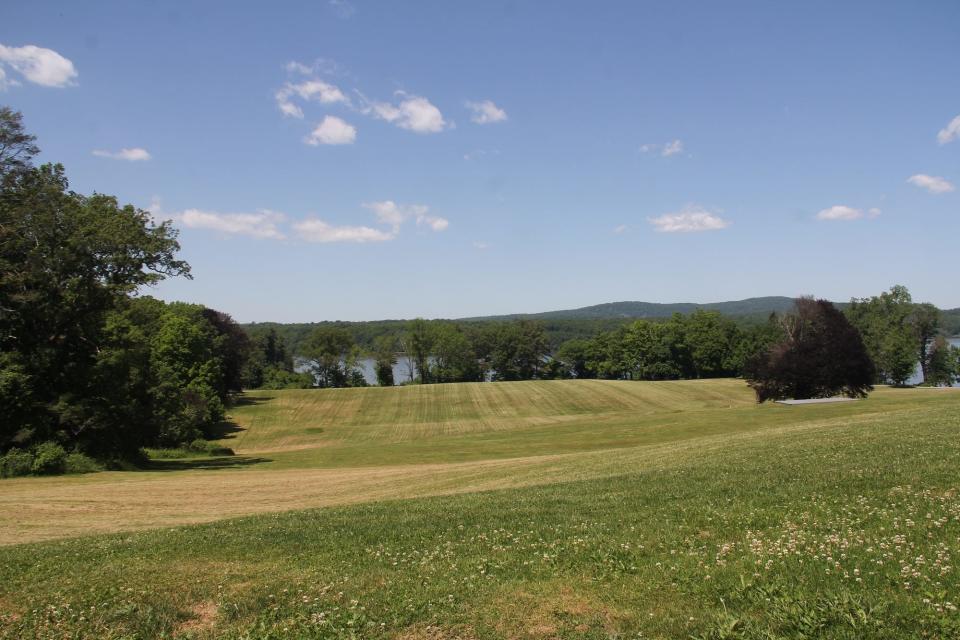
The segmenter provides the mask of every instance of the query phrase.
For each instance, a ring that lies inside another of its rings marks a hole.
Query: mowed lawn
[[[875,638],[960,638],[960,578],[960,391],[878,389],[867,401],[796,407],[757,405],[741,380],[660,383],[569,381],[249,393],[232,414],[223,442],[238,452],[234,458],[161,462],[156,470],[0,481],[0,583],[0,637],[472,638]]]

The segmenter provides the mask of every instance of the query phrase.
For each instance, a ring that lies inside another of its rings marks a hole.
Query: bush
[[[64,466],[67,473],[90,473],[102,471],[103,467],[95,460],[80,452],[74,452],[66,455]]]
[[[224,447],[212,442],[201,439],[196,439],[187,446],[189,450],[211,456],[234,455],[234,451],[228,447]]]
[[[0,477],[8,478],[27,475],[31,473],[34,459],[31,453],[16,448],[12,448],[4,455],[0,457]]]
[[[31,471],[36,474],[54,474],[63,473],[65,469],[66,453],[62,446],[53,442],[43,442],[36,447],[34,451],[34,457]]]

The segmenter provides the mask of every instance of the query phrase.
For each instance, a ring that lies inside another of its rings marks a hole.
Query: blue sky
[[[204,303],[244,321],[454,317],[567,308],[617,300],[716,301],[763,295],[812,295],[839,300],[876,294],[894,284],[907,284],[916,299],[960,307],[960,288],[954,275],[960,227],[960,2],[492,2],[488,3],[320,1],[305,3],[18,3],[5,5],[0,22],[0,102],[21,111],[43,150],[41,160],[63,162],[75,190],[105,192],[176,221],[195,279],[164,282],[153,295]]]

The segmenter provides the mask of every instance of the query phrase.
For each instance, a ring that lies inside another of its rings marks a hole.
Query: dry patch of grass
[[[492,625],[501,637],[539,639],[567,637],[571,634],[582,634],[601,631],[607,636],[614,637],[626,621],[631,618],[631,614],[606,603],[583,586],[575,583],[559,583],[550,582],[537,585],[537,592],[530,591],[528,587],[505,590],[493,603],[491,610],[497,621]]]
[[[196,604],[190,608],[190,618],[179,625],[174,632],[175,637],[193,636],[193,635],[210,631],[215,627],[218,611],[217,604],[211,601],[207,601]]]
[[[404,630],[395,636],[396,640],[478,640],[471,627],[453,627],[429,625],[417,625]]]

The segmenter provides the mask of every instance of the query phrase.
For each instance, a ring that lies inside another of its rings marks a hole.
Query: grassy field
[[[802,407],[756,406],[743,382],[723,380],[655,383],[572,381],[251,393],[233,412],[222,442],[239,453],[231,458],[159,461],[152,471],[6,480],[0,483],[0,599],[0,637],[455,638],[960,638],[960,580],[954,564],[960,549],[960,391],[879,389],[867,401]]]

